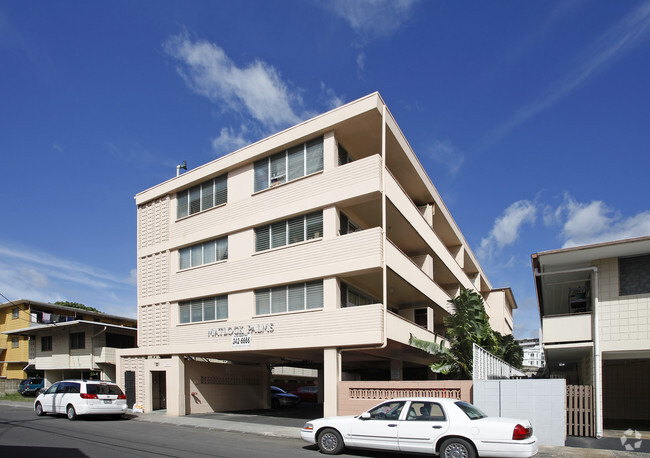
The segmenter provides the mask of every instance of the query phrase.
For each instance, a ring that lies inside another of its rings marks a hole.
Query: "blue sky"
[[[647,188],[650,159],[650,1],[393,1],[371,0],[202,1],[22,2],[0,0],[0,145],[4,220],[0,228],[0,293],[10,299],[80,302],[114,314],[136,316],[136,210],[133,195],[174,176],[176,165],[186,160],[190,169],[317,114],[379,90],[495,287],[512,286],[519,308],[515,316],[517,337],[535,336],[540,327],[529,255],[538,251],[650,234],[650,205]]]

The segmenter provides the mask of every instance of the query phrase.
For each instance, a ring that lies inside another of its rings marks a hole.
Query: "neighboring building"
[[[513,310],[518,308],[511,288],[507,287],[490,290],[489,299],[485,303],[486,307],[486,311],[489,317],[489,323],[492,329],[504,335],[512,334],[514,326],[513,321]]]
[[[604,422],[614,427],[635,428],[635,424],[647,424],[650,419],[650,395],[647,384],[650,374],[650,237],[639,238],[543,252],[532,255],[532,259],[542,324],[543,344],[548,369],[552,377],[567,378],[567,384],[592,385],[595,393],[596,435],[602,435]]]
[[[128,389],[134,388],[146,411],[166,408],[169,415],[270,407],[270,367],[287,366],[318,370],[317,382],[326,415],[337,414],[338,382],[345,380],[424,380],[434,377],[428,367],[431,356],[408,345],[410,334],[422,339],[442,341],[446,332],[442,319],[453,311],[448,302],[465,288],[480,292],[497,329],[507,334],[512,328],[512,308],[517,307],[509,290],[493,290],[470,248],[381,97],[374,93],[241,149],[138,194],[138,349],[122,350],[117,379]]]
[[[43,374],[46,386],[66,378],[98,379],[115,381],[116,349],[134,347],[136,342],[136,320],[128,318],[70,307],[21,299],[0,305],[0,314],[6,319],[0,331],[0,338],[20,343],[14,351],[6,350],[7,356],[4,363],[7,367],[7,378],[25,378],[25,369],[29,368]]]
[[[541,338],[522,338],[515,341],[519,344],[523,351],[523,360],[522,365],[527,372],[536,371],[539,369],[544,368],[545,365],[544,354],[541,343]],[[541,329],[540,334],[541,336]]]

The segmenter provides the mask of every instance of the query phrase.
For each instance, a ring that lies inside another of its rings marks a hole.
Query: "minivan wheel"
[[[40,402],[37,402],[35,406],[35,412],[37,416],[43,416],[47,414],[44,411]]]
[[[67,416],[68,419],[72,421],[73,421],[77,419],[77,415],[73,405],[68,405],[66,410]]]

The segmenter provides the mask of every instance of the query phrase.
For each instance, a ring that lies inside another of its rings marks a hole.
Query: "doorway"
[[[166,410],[166,371],[152,371],[152,410]]]

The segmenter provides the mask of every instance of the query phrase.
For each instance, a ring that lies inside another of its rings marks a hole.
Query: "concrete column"
[[[335,132],[331,131],[324,134],[324,143],[323,147],[324,159],[324,171],[331,170],[338,166],[338,147],[336,138],[334,133]]]
[[[433,308],[429,307],[427,309],[427,329],[432,332],[435,332],[434,326],[435,320],[435,311]]]
[[[334,277],[323,278],[324,300],[323,310],[333,310],[340,307],[340,288],[336,278]]]
[[[323,378],[324,378],[322,389],[324,396],[323,412],[325,417],[338,415],[338,383],[341,379],[341,358],[339,348],[324,348]]]
[[[166,374],[166,388],[167,410],[167,414],[171,416],[182,416],[186,415],[186,396],[187,396],[185,384],[185,364],[182,356],[174,354],[171,358],[171,362],[168,367],[164,367]],[[166,361],[164,366],[167,366]]]
[[[400,360],[391,359],[390,362],[391,381],[399,381],[403,380],[403,362]]]

